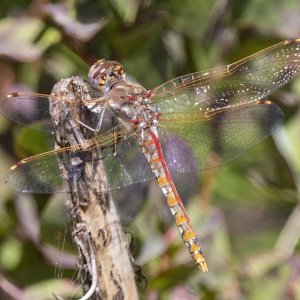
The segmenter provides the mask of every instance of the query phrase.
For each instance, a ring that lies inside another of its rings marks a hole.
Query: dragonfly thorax
[[[120,103],[115,103],[111,106],[116,112],[120,119],[128,124],[128,126],[136,126],[140,128],[146,128],[157,124],[158,118],[156,111],[149,105],[146,100],[142,94],[137,94],[135,101],[128,101]]]

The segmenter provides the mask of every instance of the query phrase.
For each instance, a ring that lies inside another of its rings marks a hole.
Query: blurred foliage
[[[55,82],[62,78],[76,74],[87,78],[88,67],[98,58],[103,57],[119,61],[124,65],[125,69],[147,88],[151,88],[171,78],[191,72],[229,63],[253,53],[281,40],[300,36],[300,8],[298,0],[194,0],[129,0],[31,1],[27,0],[11,1],[5,0],[0,2],[0,97],[11,91],[34,91],[49,94]],[[276,94],[286,115],[286,124],[279,133],[251,149],[236,161],[221,168],[203,172],[193,195],[182,192],[189,202],[188,211],[204,245],[210,273],[203,274],[193,265],[171,219],[156,184],[149,184],[148,196],[138,188],[118,191],[123,195],[122,209],[126,209],[126,198],[132,199],[131,194],[136,192],[146,204],[127,229],[132,237],[133,252],[148,282],[142,293],[145,299],[268,299],[300,299],[300,257],[299,253],[300,215],[299,197],[300,187],[300,117],[299,112],[300,78]],[[79,288],[76,278],[74,248],[72,253],[63,218],[63,196],[18,195],[4,186],[3,177],[8,166],[22,157],[42,152],[48,147],[43,134],[23,129],[0,116],[0,191],[0,299],[50,299],[53,292],[63,297],[75,297]],[[177,181],[184,185],[191,178],[182,178]],[[130,203],[130,208],[141,206]]]

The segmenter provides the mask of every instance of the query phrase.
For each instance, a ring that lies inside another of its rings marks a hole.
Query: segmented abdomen
[[[181,236],[193,259],[203,272],[207,272],[208,270],[202,248],[188,217],[180,197],[176,189],[164,160],[160,143],[157,134],[156,126],[155,127],[144,130],[143,138],[140,138],[139,143],[156,177],[158,183],[166,199]]]

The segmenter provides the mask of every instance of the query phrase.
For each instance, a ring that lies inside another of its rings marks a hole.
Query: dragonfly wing
[[[113,144],[107,146],[94,156],[91,151],[71,151],[69,147],[48,152],[22,160],[11,168],[6,176],[6,181],[9,186],[18,191],[32,193],[51,193],[76,191],[77,187],[70,183],[65,185],[63,179],[64,173],[58,163],[58,159],[64,163],[64,167],[73,177],[73,181],[76,185],[87,177],[87,170],[84,165],[91,162],[94,167],[103,163],[109,186],[105,189],[110,190],[130,185],[134,183],[147,181],[153,178],[154,176],[143,154],[138,147],[134,137],[133,136],[126,139],[122,139],[118,142],[116,150]],[[90,183],[91,189],[94,184],[101,184],[103,178],[93,178]]]
[[[113,197],[116,202],[122,222],[126,224],[130,222],[134,217],[142,208],[146,204],[145,200],[147,196],[149,188],[149,184],[147,182],[143,183],[137,183],[121,189],[113,190]]]
[[[98,114],[105,105],[107,101],[103,97],[99,97],[99,93],[89,92],[90,98],[88,99],[80,99],[79,101],[75,101],[67,95],[54,99],[56,97],[50,95],[24,92],[16,92],[7,95],[5,98],[0,99],[0,113],[9,119],[20,124],[46,131],[53,131],[50,112],[49,111],[50,102],[53,100],[63,101],[69,105],[69,109],[66,113],[66,119],[75,105],[77,110],[79,104],[81,111],[84,110],[92,111]]]
[[[9,94],[4,98],[0,99],[0,111],[4,116],[13,121],[30,127],[39,127],[44,130],[50,130],[51,126],[51,117],[49,111],[49,96],[44,94],[28,93],[18,92],[13,93]]]
[[[184,118],[179,118],[180,113],[176,115],[171,115],[165,120],[160,120],[160,130],[159,135],[163,143],[164,155],[166,162],[170,169],[179,172],[193,172],[221,165],[236,158],[250,147],[255,145],[268,136],[282,123],[283,113],[281,109],[275,104],[269,101],[260,101],[260,102],[228,108],[217,112],[209,117],[203,114],[188,115]]]
[[[184,112],[192,110],[199,111],[215,110],[232,105],[250,103],[264,98],[280,87],[286,84],[294,78],[300,73],[300,39],[294,39],[281,42],[254,54],[235,63],[207,71],[194,73],[179,77],[167,82],[155,89],[151,98],[154,107],[159,113],[180,112]]]
[[[142,152],[138,145],[135,137],[131,137],[126,139],[122,139],[116,146],[116,155],[111,155],[104,160],[104,163],[107,177],[110,185],[110,189],[118,189],[118,188],[131,185],[135,183],[139,183],[148,181],[154,178],[154,175],[145,156]]]

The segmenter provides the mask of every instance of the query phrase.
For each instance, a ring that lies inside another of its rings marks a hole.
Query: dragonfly
[[[24,159],[11,167],[6,176],[6,182],[12,188],[22,192],[38,193],[71,192],[70,188],[64,185],[57,161],[57,157],[64,153],[87,153],[95,148],[99,149],[99,158],[103,162],[109,183],[108,190],[118,189],[155,178],[164,196],[177,225],[180,235],[196,265],[205,273],[208,269],[203,248],[192,225],[171,175],[175,172],[191,173],[221,165],[235,159],[244,152],[270,135],[283,122],[283,112],[279,106],[267,98],[272,93],[295,78],[300,72],[300,38],[283,41],[229,65],[185,75],[171,80],[155,88],[147,90],[124,71],[123,67],[119,62],[102,59],[96,62],[90,69],[88,76],[92,90],[90,99],[79,99],[77,104],[98,117],[97,126],[91,127],[78,120],[80,125],[95,133],[86,143],[53,150]],[[51,118],[49,110],[51,96],[44,94],[17,92],[9,94],[0,101],[0,112],[10,119],[27,126],[45,125],[51,129]],[[80,180],[80,173],[74,171]]]

